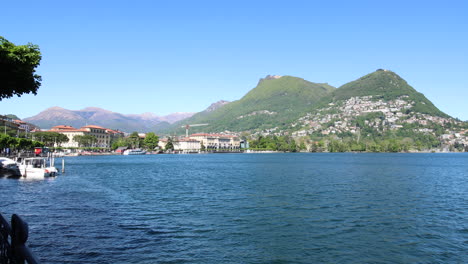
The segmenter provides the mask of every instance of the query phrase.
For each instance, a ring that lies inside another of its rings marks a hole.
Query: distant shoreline
[[[192,154],[190,155],[197,154],[280,154],[284,153],[295,154],[304,153],[315,154],[324,153],[324,154],[341,153],[366,154],[371,153],[375,154],[384,153],[397,153],[404,154],[402,153],[411,154],[443,154],[464,153],[468,153],[468,152],[462,152],[440,151],[420,151],[398,152],[351,152],[353,151],[345,152],[294,152],[272,151],[250,151],[248,152],[212,152],[190,153],[149,153],[140,156],[152,155],[181,155]],[[113,152],[95,152],[97,153],[90,152],[85,153],[80,153],[73,155],[65,155],[65,157],[88,156],[123,156],[122,154]],[[141,155],[134,155],[139,156]]]

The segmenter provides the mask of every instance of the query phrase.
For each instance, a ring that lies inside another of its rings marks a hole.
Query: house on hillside
[[[4,130],[6,134],[6,131],[11,129],[17,131],[18,133],[20,129],[20,125],[16,123],[12,119],[7,117],[8,116],[0,116],[0,125],[2,126],[2,130]]]

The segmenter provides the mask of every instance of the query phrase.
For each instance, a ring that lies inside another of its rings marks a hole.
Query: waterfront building
[[[34,125],[21,120],[13,120],[13,122],[19,125],[19,130],[28,133],[38,128]]]
[[[69,141],[61,144],[61,147],[68,148],[73,148],[79,147],[79,143],[73,139],[76,136],[83,136],[87,134],[85,130],[81,129],[77,129],[71,126],[61,125],[57,126],[54,126],[48,131],[60,133],[65,135],[68,137]]]
[[[199,152],[201,149],[201,142],[197,140],[189,138],[181,138],[183,139],[179,139],[173,142],[174,150],[177,151],[188,153]]]
[[[164,150],[165,150],[166,146],[168,142],[168,139],[166,138],[162,138],[164,139],[159,139],[158,145],[159,149]]]
[[[111,130],[98,126],[92,125],[88,125],[77,129],[71,126],[61,125],[52,127],[49,131],[63,134],[67,136],[69,140],[68,142],[62,144],[61,146],[65,148],[72,147],[79,147],[79,143],[74,140],[75,136],[81,136],[90,135],[95,137],[96,141],[92,147],[110,148],[111,137],[114,135],[110,132],[115,130]],[[116,132],[113,134],[121,134]]]
[[[110,147],[110,143],[111,137],[109,133],[107,133],[107,129],[99,126],[92,125],[88,125],[81,128],[87,131],[88,131],[88,135],[94,136],[97,140],[95,144],[95,147],[109,148]]]
[[[190,139],[194,139],[200,141],[207,150],[229,150],[240,149],[240,137],[233,135],[215,134],[199,133],[197,134],[193,134],[189,136]]]

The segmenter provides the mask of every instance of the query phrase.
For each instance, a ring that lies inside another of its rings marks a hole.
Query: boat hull
[[[133,149],[129,150],[125,150],[123,153],[123,155],[145,155],[146,153],[146,151],[137,149]]]
[[[15,161],[8,158],[2,157],[0,157],[0,177],[14,178],[18,178],[22,176],[22,175],[16,162]]]

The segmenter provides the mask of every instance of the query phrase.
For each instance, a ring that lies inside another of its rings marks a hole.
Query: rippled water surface
[[[468,263],[468,154],[240,154],[66,157],[66,174],[51,180],[29,182],[16,180],[0,179],[1,212],[6,218],[15,212],[30,224],[30,247],[44,263]]]

